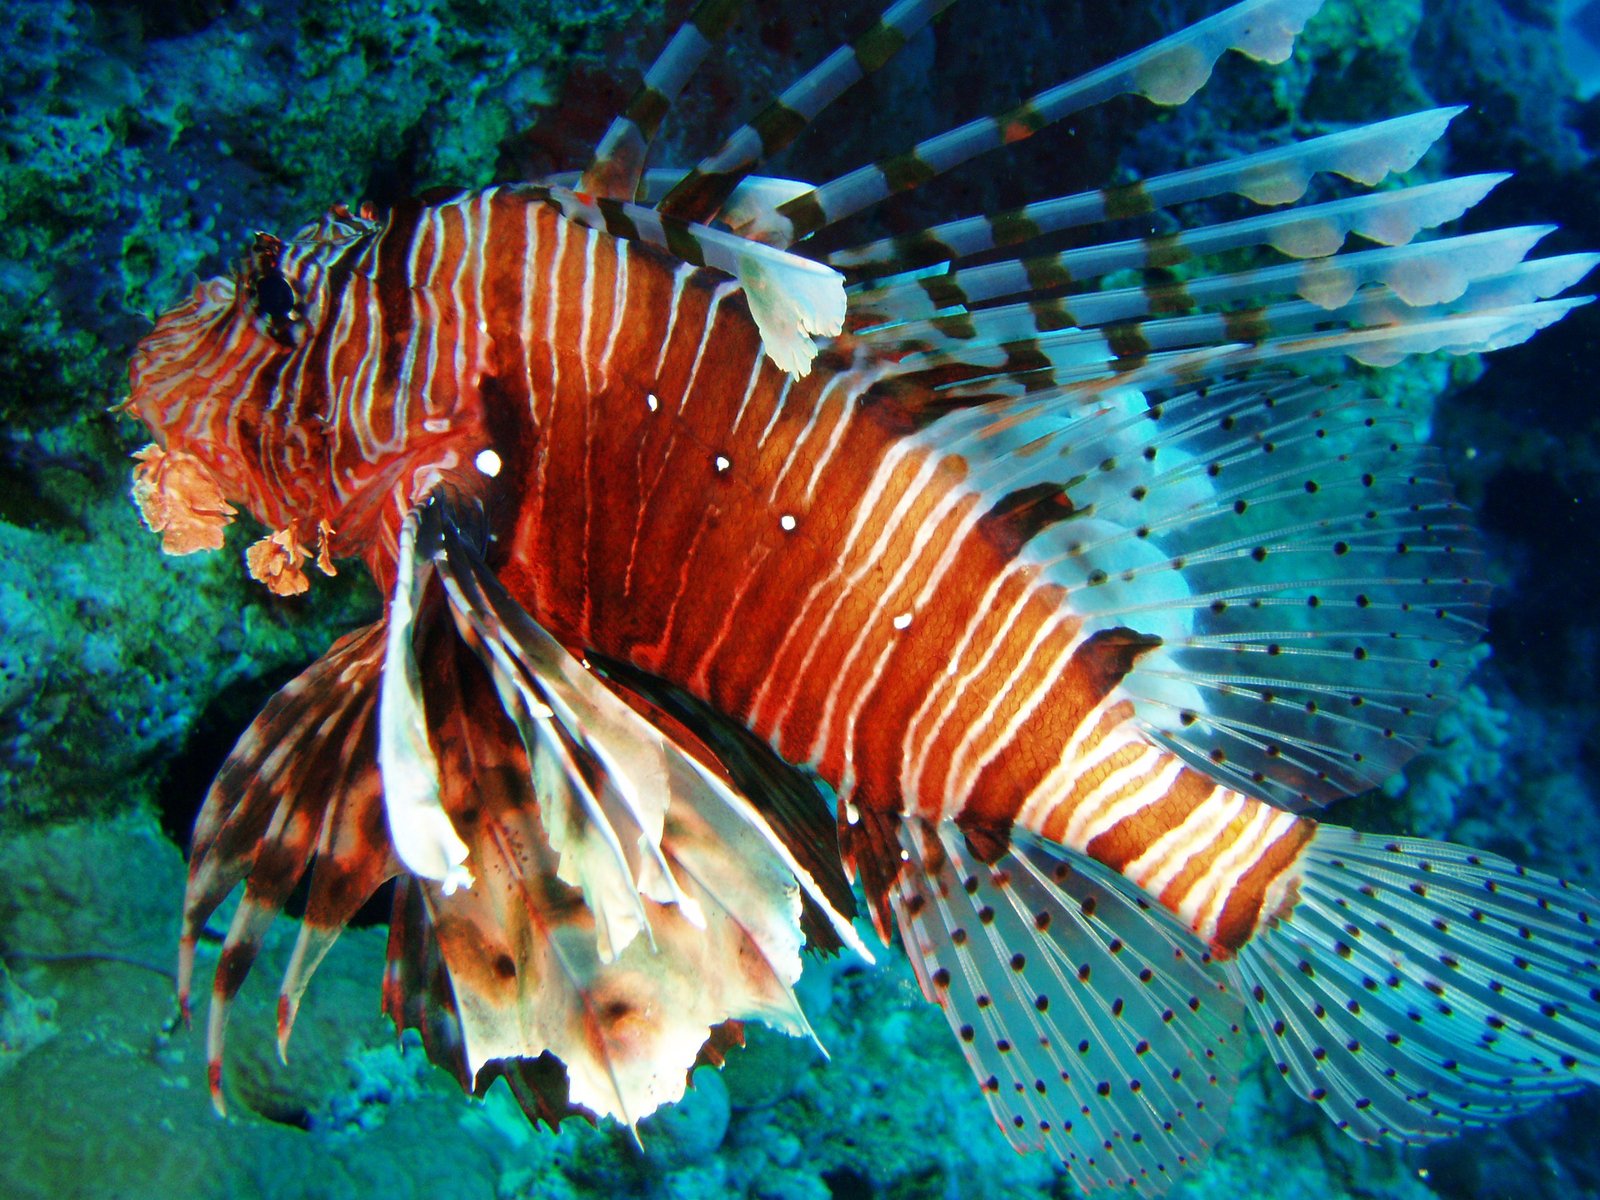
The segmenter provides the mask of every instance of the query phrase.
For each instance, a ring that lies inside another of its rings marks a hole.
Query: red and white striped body
[[[442,478],[456,491],[485,496],[499,539],[489,558],[512,595],[568,646],[628,661],[708,700],[835,785],[848,810],[911,813],[1002,833],[1015,822],[1127,872],[1217,946],[1236,946],[1251,930],[1266,892],[1309,833],[1296,819],[1217,784],[1139,734],[1132,704],[1114,690],[1141,648],[1119,637],[1085,636],[1066,590],[1029,560],[1031,535],[1072,511],[1072,494],[996,495],[948,442],[923,393],[888,382],[871,359],[848,360],[846,338],[803,380],[782,373],[765,357],[739,288],[725,279],[563,219],[552,205],[514,188],[397,210],[383,230],[344,247],[325,271],[332,287],[286,369],[261,372],[249,395],[285,432],[258,445],[290,445],[307,412],[331,412],[323,487],[288,487],[279,495],[319,495],[321,507],[287,516],[309,529],[326,516],[344,545],[366,540],[379,580],[390,579],[395,531],[413,500]],[[485,448],[505,464],[492,481],[473,465]]]
[[[284,272],[301,271],[307,330],[292,352],[249,330],[230,338],[228,405],[196,406],[168,447],[226,444],[241,458],[255,449],[268,491],[247,501],[266,521],[308,532],[327,519],[339,553],[359,548],[382,585],[391,582],[397,531],[409,507],[436,482],[487,500],[499,540],[490,560],[510,592],[567,645],[631,662],[707,700],[831,783],[849,811],[904,812],[1002,833],[1015,822],[1127,872],[1219,948],[1247,938],[1266,893],[1310,832],[1303,822],[1214,782],[1137,732],[1133,705],[1114,691],[1140,647],[1084,634],[1066,590],[1029,558],[1032,535],[1074,511],[1070,491],[996,494],[948,439],[924,392],[895,381],[843,338],[803,380],[781,373],[766,356],[739,287],[724,278],[567,220],[536,192],[507,187],[394,210],[385,226],[330,244],[289,242]],[[487,448],[505,465],[491,481],[474,464]]]

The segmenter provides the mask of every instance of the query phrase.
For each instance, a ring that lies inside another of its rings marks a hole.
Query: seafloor
[[[128,454],[146,438],[118,414],[131,345],[192,278],[228,268],[256,228],[288,233],[330,205],[577,165],[670,26],[659,0],[0,0],[0,1197],[32,1198],[754,1196],[769,1199],[1072,1194],[1050,1162],[1014,1156],[993,1126],[943,1025],[895,954],[876,970],[836,961],[809,967],[801,997],[832,1057],[758,1029],[721,1074],[703,1069],[687,1102],[644,1122],[642,1152],[616,1127],[534,1133],[504,1094],[470,1103],[377,1015],[383,928],[350,931],[314,980],[287,1068],[273,1054],[270,968],[250,980],[234,1017],[227,1120],[210,1111],[200,1036],[176,1025],[170,968],[188,828],[211,772],[265,697],[376,601],[348,572],[310,599],[277,600],[244,578],[241,528],[223,555],[165,559],[128,501]],[[1491,363],[1428,360],[1373,379],[1434,436],[1486,531],[1498,591],[1482,664],[1428,753],[1384,793],[1354,800],[1341,816],[1364,827],[1454,837],[1589,883],[1600,881],[1593,689],[1600,646],[1600,423],[1594,414],[1600,322],[1586,311]],[[1232,61],[1193,103],[1154,119],[1144,104],[1114,105],[891,211],[892,227],[1162,169],[1441,102],[1472,105],[1421,172],[1517,171],[1473,219],[1486,223],[1559,221],[1558,249],[1600,247],[1599,100],[1599,5],[1545,0],[1330,0],[1288,65],[1271,71]],[[1553,1198],[1600,1195],[1600,1094],[1586,1093],[1507,1126],[1417,1151],[1372,1150],[1346,1139],[1257,1068],[1248,1074],[1227,1139],[1180,1195]],[[1047,85],[1219,6],[1194,0],[971,0],[844,103],[780,165],[780,173],[817,179]],[[670,126],[663,158],[683,162],[863,19],[868,6],[756,3]],[[294,931],[286,919],[268,949],[280,956]]]

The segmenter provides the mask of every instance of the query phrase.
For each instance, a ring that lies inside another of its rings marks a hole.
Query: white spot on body
[[[554,710],[549,706],[541,702],[536,702],[530,706],[531,715],[536,719],[546,721],[553,719],[555,715]]]
[[[783,530],[787,532],[791,532],[796,528],[797,524],[796,518],[792,515],[788,514],[783,514],[780,518],[780,525]]]
[[[729,458],[719,455],[714,459],[715,468],[719,473],[727,471],[731,464]]]
[[[903,630],[909,627],[912,620],[912,616],[909,612],[899,614],[893,618],[892,622],[893,626],[896,630]]]
[[[480,319],[477,323],[477,329],[482,334],[487,334],[489,326],[485,320]]]
[[[650,411],[653,412],[658,411],[660,402],[656,395],[652,394],[647,394],[646,402]]]
[[[491,478],[497,477],[503,466],[500,456],[491,448],[486,448],[478,453],[474,460],[475,465],[482,474]]]

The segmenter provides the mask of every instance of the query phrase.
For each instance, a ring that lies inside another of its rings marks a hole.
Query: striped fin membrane
[[[850,172],[780,206],[776,214],[789,242],[800,240],[890,196],[911,189],[987,151],[1028,138],[1050,124],[1121,95],[1138,94],[1164,106],[1182,104],[1207,81],[1217,60],[1230,49],[1272,64],[1288,58],[1295,38],[1323,0],[1247,0],[1087,75],[1040,92],[999,116],[979,119],[922,142],[901,155]]]
[[[1164,239],[1138,239],[958,270],[913,273],[851,294],[851,311],[870,323],[858,335],[894,354],[902,374],[953,363],[964,366],[944,388],[957,394],[985,395],[996,380],[1012,379],[1032,390],[1090,384],[1114,377],[1146,387],[1240,372],[1247,367],[1341,353],[1373,365],[1387,365],[1411,352],[1488,350],[1522,339],[1584,300],[1549,300],[1582,278],[1600,258],[1577,254],[1523,264],[1540,231],[1512,230],[1412,244],[1417,232],[1457,217],[1502,177],[1480,176],[1385,192],[1192,230]],[[1040,286],[1065,287],[1129,269],[1148,269],[1229,252],[1274,249],[1303,262],[1200,277],[1195,282],[1033,298]],[[1337,254],[1347,237],[1358,235],[1391,249]],[[1020,295],[1028,300],[984,307]]]
[[[1005,260],[941,274],[925,271],[891,279],[852,295],[856,305],[867,312],[880,305],[892,320],[903,320],[1044,290],[1092,282],[1118,271],[1170,268],[1195,259],[1231,252],[1269,248],[1296,259],[1324,259],[1335,254],[1352,234],[1389,246],[1407,245],[1420,231],[1454,220],[1484,197],[1505,175],[1482,175],[1389,191],[1185,231],[1171,236],[1130,239],[1027,259]]]
[[[1262,205],[1281,205],[1301,200],[1316,173],[1330,172],[1370,187],[1392,174],[1410,170],[1463,108],[1435,109],[1356,128],[1219,163],[1186,169],[1148,180],[1037,202],[993,216],[976,216],[942,223],[920,232],[878,240],[828,255],[830,264],[869,276],[960,258],[1025,242],[1060,230],[1145,214],[1177,204],[1235,194]]]
[[[742,281],[771,357],[793,375],[808,371],[819,344],[845,327],[905,373],[949,368],[941,402],[1055,387],[1096,389],[1113,379],[1151,389],[1342,354],[1373,366],[1436,350],[1463,353],[1511,344],[1565,314],[1577,301],[1551,300],[1597,260],[1576,255],[1520,278],[1524,299],[1468,284],[1514,268],[1531,245],[1520,231],[1502,231],[1476,243],[1447,239],[1413,244],[1419,234],[1459,217],[1504,176],[1473,176],[1295,207],[1319,173],[1371,187],[1413,166],[1462,109],[1429,110],[1131,184],[1044,201],[997,216],[972,217],[831,254],[829,264],[853,276],[842,315],[835,277],[799,255],[746,253],[752,243],[779,249],[981,154],[1118,95],[1139,94],[1159,104],[1180,104],[1206,82],[1216,61],[1230,49],[1266,62],[1282,62],[1319,0],[1248,0],[1089,74],[1039,93],[1000,116],[973,121],[817,188],[751,177],[750,171],[790,142],[824,106],[887,57],[947,5],[902,0],[853,45],[841,47],[693,170],[631,177],[645,205],[551,191],[567,217],[733,275]],[[1278,210],[1203,227],[958,268],[971,255],[1026,243],[1047,234],[1231,194]],[[1104,289],[1098,284],[1116,272],[1162,270],[1250,251],[1271,251],[1300,262],[1217,274],[1198,270],[1188,282]],[[1339,251],[1354,237],[1409,254]],[[690,60],[651,68],[682,85]],[[1401,303],[1386,305],[1357,291],[1386,289]]]
[[[187,1016],[198,942],[212,913],[242,880],[246,888],[223,943],[213,983],[207,1033],[208,1075],[214,1106],[224,1110],[222,1075],[227,1017],[234,998],[260,952],[265,932],[310,868],[310,885],[305,914],[279,993],[278,1045],[284,1055],[301,997],[314,970],[346,924],[380,884],[402,870],[386,839],[373,833],[383,827],[383,794],[376,767],[377,681],[384,660],[382,623],[350,634],[277,693],[242,736],[213,783],[195,827],[181,929],[178,976],[179,1001]]]

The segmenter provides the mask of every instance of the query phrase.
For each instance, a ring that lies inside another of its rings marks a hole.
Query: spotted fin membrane
[[[942,1008],[1007,1138],[1020,1150],[1048,1148],[1060,1157],[1080,1185],[1161,1186],[1195,1164],[1222,1134],[1246,1041],[1242,1004],[1190,931],[1113,871],[1037,838],[1018,834],[1009,850],[991,865],[978,860],[954,825],[905,824],[900,837],[911,869],[902,872],[893,901],[895,916],[925,995]]]
[[[1600,1079],[1600,934],[1595,898],[1556,878],[1459,846],[1410,838],[1384,838],[1323,825],[1307,847],[1293,908],[1250,940],[1226,971],[1250,1005],[1280,1071],[1301,1095],[1323,1107],[1339,1127],[1368,1142],[1433,1140],[1522,1113],[1551,1098]]]

